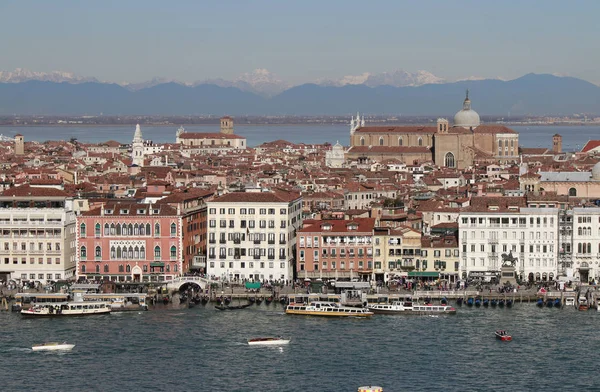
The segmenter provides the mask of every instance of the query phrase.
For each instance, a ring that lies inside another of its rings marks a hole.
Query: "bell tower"
[[[555,134],[553,137],[553,143],[552,152],[555,153],[561,153],[562,151],[562,136],[559,134]]]
[[[144,142],[140,126],[141,125],[137,124],[136,129],[134,135],[132,146],[132,164],[142,167],[144,164]]]
[[[234,132],[233,124],[233,120],[230,116],[225,116],[220,119],[220,133],[225,134],[233,134]]]
[[[449,123],[447,119],[439,118],[437,120],[437,133],[441,133],[445,134],[448,133],[448,127]]]
[[[24,155],[24,139],[23,135],[19,134],[16,134],[14,138],[15,144],[14,148],[15,154],[16,155]]]

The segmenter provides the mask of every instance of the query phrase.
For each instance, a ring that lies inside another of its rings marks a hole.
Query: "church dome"
[[[480,119],[479,114],[475,111],[471,109],[471,102],[468,97],[468,90],[466,97],[463,103],[463,109],[456,113],[454,117],[454,126],[458,126],[468,128],[472,127],[476,127],[480,125]]]
[[[592,180],[600,181],[600,161],[593,166],[591,173]]]

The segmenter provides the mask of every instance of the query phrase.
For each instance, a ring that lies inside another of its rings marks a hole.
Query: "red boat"
[[[508,335],[506,331],[504,330],[497,330],[495,333],[497,339],[501,340],[502,341],[511,341],[512,339],[511,335]]]

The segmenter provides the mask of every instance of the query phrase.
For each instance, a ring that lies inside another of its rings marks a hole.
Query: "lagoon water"
[[[349,126],[341,125],[235,125],[235,133],[247,137],[247,144],[252,147],[259,145],[264,142],[282,139],[295,143],[304,143],[308,144],[328,142],[334,144],[338,141],[343,145],[349,145]],[[0,132],[6,136],[13,136],[18,133],[23,134],[26,141],[67,140],[77,138],[80,142],[95,143],[111,140],[115,140],[122,143],[132,143],[135,126],[124,126],[80,127],[76,126],[62,127],[56,126],[50,127],[40,126],[38,127],[1,127]],[[600,140],[600,126],[510,126],[520,134],[520,145],[526,147],[545,147],[550,148],[552,144],[552,136],[556,133],[563,135],[563,150],[568,151],[580,150],[589,140]],[[143,126],[142,130],[144,139],[153,141],[157,143],[174,143],[177,126]],[[218,125],[210,125],[185,127],[188,132],[218,132]]]
[[[597,354],[600,341],[597,331],[600,313],[594,311],[578,312],[573,308],[538,308],[533,304],[516,304],[512,309],[460,307],[456,316],[375,316],[370,319],[330,319],[285,315],[281,304],[264,304],[239,311],[221,313],[210,304],[190,309],[159,305],[148,311],[62,319],[24,319],[17,313],[1,312],[0,317],[3,332],[0,336],[0,366],[3,370],[1,385],[4,391],[269,391],[351,392],[364,385],[381,385],[385,392],[404,391],[522,391],[597,390],[600,386],[597,376]],[[276,347],[247,346],[247,338],[274,335],[290,336],[292,340],[288,346]],[[72,352],[31,352],[33,344],[48,341],[67,341],[76,345]],[[494,336],[495,329],[505,329],[514,336],[512,342],[498,342]]]

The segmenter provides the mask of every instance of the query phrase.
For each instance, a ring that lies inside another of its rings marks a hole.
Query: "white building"
[[[52,188],[37,188],[24,185],[6,190],[0,197],[0,233],[1,237],[0,258],[0,280],[5,282],[11,280],[21,283],[25,282],[45,284],[52,281],[74,278],[75,274],[75,214],[73,210],[73,200],[63,191]]]
[[[208,213],[208,260],[207,273],[223,280],[292,280],[295,267],[295,258],[296,230],[302,227],[302,201],[300,193],[277,190],[258,192],[235,192],[226,194],[207,203]]]
[[[490,198],[488,208],[484,210],[479,202],[475,208],[469,207],[460,213],[459,220],[459,237],[461,249],[461,259],[460,274],[462,278],[481,276],[487,272],[498,273],[502,265],[502,254],[511,255],[518,259],[516,266],[516,273],[521,280],[538,281],[556,279],[558,272],[558,255],[559,251],[558,228],[559,208],[530,208],[522,207],[515,201],[523,198]]]
[[[343,167],[345,161],[344,154],[344,147],[337,142],[332,148],[332,149],[326,152],[325,163],[327,167],[335,168],[339,168]]]
[[[573,261],[572,270],[567,269],[567,277],[579,278],[580,282],[587,283],[594,279],[597,283],[600,278],[600,208],[573,208],[573,228],[572,235],[573,239],[572,248]]]

